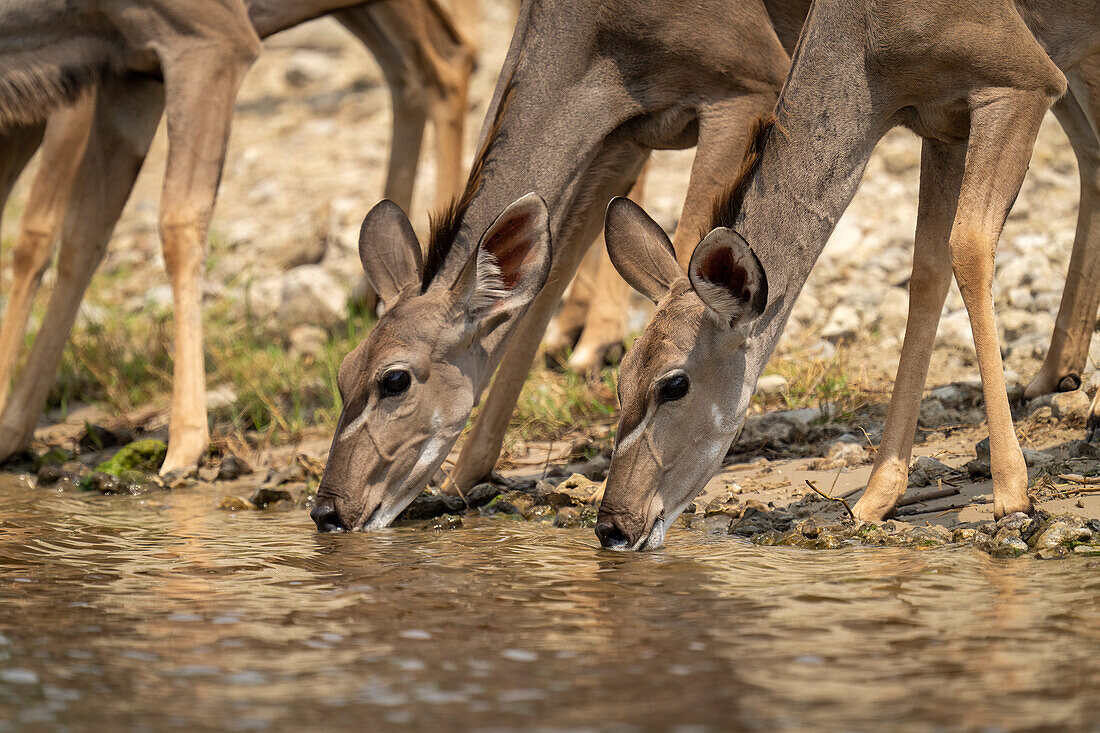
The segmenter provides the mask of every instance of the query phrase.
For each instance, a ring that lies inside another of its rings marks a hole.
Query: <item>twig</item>
[[[819,490],[812,480],[807,479],[805,482],[809,488],[819,495],[828,500],[838,502],[842,504],[850,518],[856,520],[854,513],[846,500],[842,498],[831,496]]]
[[[897,503],[896,507],[903,507],[957,495],[960,493],[958,488],[953,487],[942,488],[920,495],[904,498]]]
[[[1100,486],[1100,476],[1091,476],[1087,477],[1079,474],[1058,474],[1058,478],[1064,481],[1088,486],[1095,485]]]
[[[867,442],[872,454],[877,454],[877,447],[874,445],[866,431],[862,426],[858,426],[860,430],[863,434]]]
[[[969,499],[959,504],[952,505],[947,507],[936,507],[934,508],[910,506],[896,510],[896,516],[911,516],[935,512],[945,513],[951,511],[964,508],[970,504]]]

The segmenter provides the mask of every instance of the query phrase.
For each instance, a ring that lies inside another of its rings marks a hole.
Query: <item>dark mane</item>
[[[750,130],[749,141],[738,173],[729,187],[714,200],[710,228],[702,233],[704,237],[710,230],[719,227],[733,227],[740,212],[749,183],[762,158],[769,133],[775,126],[775,116],[770,115],[758,117],[754,122]]]
[[[442,211],[433,212],[430,217],[430,235],[425,260],[421,288],[421,292],[425,292],[432,281],[441,269],[456,239],[463,219],[474,197],[480,189],[488,156],[492,148],[498,139],[505,113],[511,101],[514,88],[511,78],[503,93],[496,114],[485,138],[485,142],[474,161],[465,187],[461,194],[453,199]]]

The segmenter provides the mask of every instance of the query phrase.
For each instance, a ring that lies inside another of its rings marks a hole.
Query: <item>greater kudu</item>
[[[1085,293],[1100,253],[1100,230],[1093,226],[1097,178],[1100,83],[1095,54],[1100,44],[1100,6],[1090,3],[941,0],[917,4],[899,1],[817,0],[807,21],[772,124],[764,125],[738,181],[717,204],[711,230],[694,251],[686,278],[668,251],[668,239],[639,208],[622,199],[608,206],[606,237],[612,258],[628,281],[660,304],[654,319],[623,362],[619,380],[623,413],[596,533],[604,545],[637,548],[660,546],[667,527],[708,481],[740,427],[756,381],[773,350],[797,296],[836,223],[855,192],[875,143],[890,128],[904,124],[924,140],[909,318],[895,388],[870,482],[854,513],[863,521],[888,516],[904,493],[919,404],[941,309],[953,271],[970,316],[982,380],[991,443],[995,517],[1031,509],[1025,465],[1012,424],[1001,364],[991,290],[995,247],[1005,218],[1023,181],[1037,129],[1048,107],[1070,89],[1056,109],[1082,161],[1082,218],[1067,292]]]
[[[364,266],[390,308],[367,339],[345,359],[339,380],[345,403],[313,515],[321,530],[384,526],[409,502],[441,465],[498,363],[503,362],[451,478],[462,489],[488,475],[500,451],[505,428],[549,316],[599,226],[606,200],[629,189],[651,149],[698,146],[678,240],[688,247],[707,218],[710,199],[719,188],[717,172],[741,156],[750,119],[774,105],[808,1],[655,3],[644,0],[524,2],[482,134],[481,148],[464,196],[452,213],[435,224],[426,262],[406,220],[394,206],[381,205],[364,220],[362,253],[389,252],[364,258]],[[494,304],[472,294],[488,290],[498,298]],[[552,259],[552,268],[542,289],[544,259]],[[523,198],[498,219],[497,214],[529,191],[537,195]],[[478,285],[501,281],[504,288]]]
[[[220,172],[237,80],[252,58],[236,47],[254,49],[252,41],[330,12],[375,54],[391,89],[394,129],[385,188],[387,197],[409,206],[426,118],[432,119],[439,151],[436,201],[445,202],[458,187],[468,79],[474,62],[471,47],[435,0],[310,0],[247,0],[247,19],[233,3],[194,0],[184,3],[147,3],[134,19],[124,13],[127,2],[102,12],[78,6],[75,16],[47,32],[57,48],[0,56],[0,88],[7,94],[0,103],[0,125],[16,123],[0,138],[0,177],[4,197],[45,133],[42,159],[26,207],[14,253],[14,287],[0,333],[0,461],[28,444],[78,307],[143,160],[164,106],[168,107],[170,150],[161,218],[166,258],[176,298],[176,372],[169,453],[161,471],[167,472],[195,464],[207,443],[199,292],[205,233]],[[59,276],[37,339],[8,404],[8,380],[18,355],[34,295],[64,223]],[[29,43],[39,26],[16,16],[6,19]],[[95,89],[77,97],[70,106],[51,111],[47,125],[37,120],[98,77]],[[107,31],[120,34],[151,17],[150,25],[125,41]],[[51,63],[73,66],[55,82],[50,82]],[[101,38],[87,31],[95,21],[111,21]],[[48,13],[48,3],[35,12]]]

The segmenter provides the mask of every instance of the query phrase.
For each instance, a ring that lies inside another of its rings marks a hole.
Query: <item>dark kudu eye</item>
[[[678,400],[687,394],[689,387],[689,380],[687,376],[683,374],[674,374],[661,381],[658,387],[658,400],[660,403]]]
[[[391,369],[383,374],[379,380],[379,386],[382,397],[388,397],[398,395],[404,393],[409,387],[411,383],[411,375],[406,369]]]

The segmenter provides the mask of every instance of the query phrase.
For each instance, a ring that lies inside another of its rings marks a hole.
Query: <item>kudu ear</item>
[[[677,262],[672,243],[661,227],[637,204],[625,197],[616,197],[610,201],[605,216],[605,240],[609,256],[618,273],[636,290],[656,303],[670,290],[674,282],[684,274]]]
[[[498,322],[498,316],[511,315],[526,308],[545,285],[551,267],[549,216],[545,201],[536,193],[529,193],[508,206],[486,230],[473,257],[460,275],[453,289],[465,299],[469,314],[477,320]]]
[[[767,279],[762,265],[746,241],[732,229],[720,227],[711,231],[697,246],[690,261],[688,273],[692,287],[703,302],[731,327],[751,322],[763,313],[767,300]]]
[[[408,218],[399,206],[388,199],[384,199],[369,211],[362,224],[359,241],[359,255],[368,281],[388,309],[395,303],[401,291],[420,282],[423,269],[423,259],[421,247]]]

